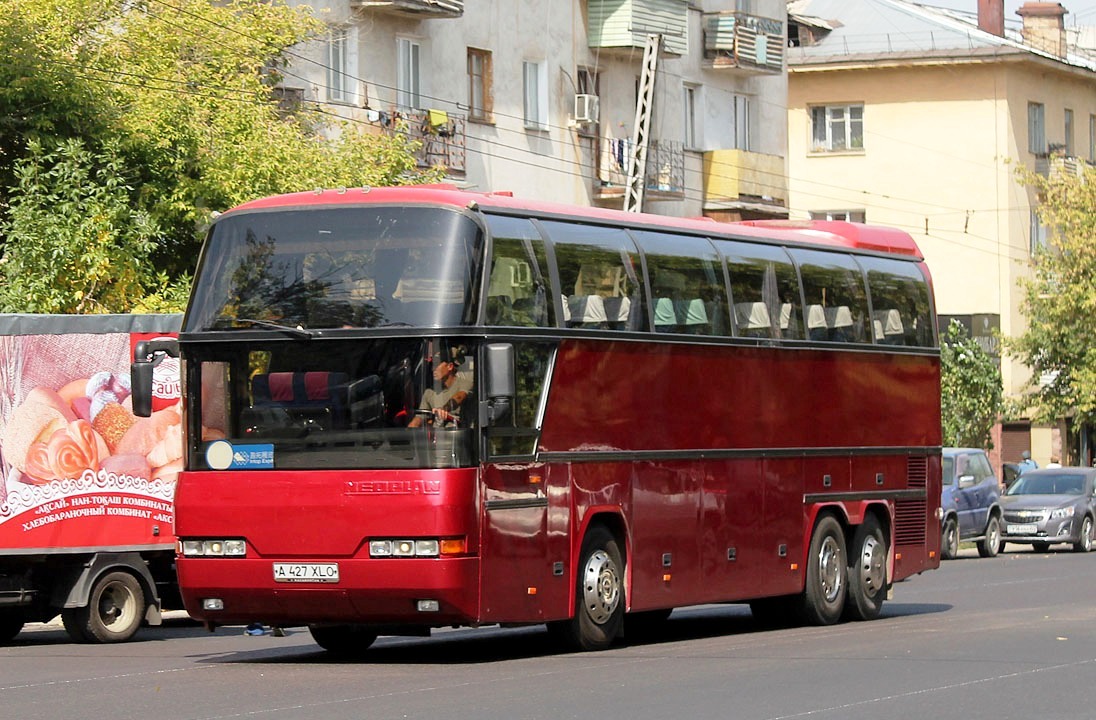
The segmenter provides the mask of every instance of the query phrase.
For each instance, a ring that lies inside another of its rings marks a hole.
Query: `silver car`
[[[1002,543],[1031,544],[1037,552],[1045,552],[1051,544],[1070,543],[1077,552],[1087,552],[1092,549],[1096,514],[1096,498],[1094,492],[1096,469],[1079,467],[1033,469],[1024,472],[1000,499],[1003,512]]]

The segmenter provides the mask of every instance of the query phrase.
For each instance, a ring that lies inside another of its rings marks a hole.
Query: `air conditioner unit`
[[[576,94],[574,100],[573,122],[576,124],[596,124],[599,120],[599,99],[597,95],[587,94]]]

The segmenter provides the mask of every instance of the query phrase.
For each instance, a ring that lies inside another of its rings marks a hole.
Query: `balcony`
[[[349,0],[350,9],[371,10],[384,13],[419,19],[438,18],[457,18],[463,16],[464,0]]]
[[[612,54],[631,54],[638,51],[640,60],[646,44],[647,34],[663,34],[663,52],[672,55],[684,55],[688,49],[687,26],[689,1],[685,0],[588,0],[587,9],[588,47]]]
[[[682,142],[652,140],[648,148],[644,190],[645,198],[653,200],[683,200],[685,196],[684,171],[684,146]],[[593,195],[595,200],[606,200],[623,199],[627,187],[628,165],[633,145],[631,139],[601,138],[597,172]]]
[[[704,56],[706,68],[719,70],[726,69],[733,70],[745,75],[780,74],[783,69],[785,38],[785,29],[783,21],[735,12],[704,13],[702,24],[704,31]]]
[[[787,182],[783,157],[732,149],[708,151],[704,155],[703,179],[705,195],[704,210],[743,210],[753,213],[767,213],[786,216]]]
[[[397,131],[405,130],[410,138],[421,143],[419,150],[415,153],[417,166],[421,168],[440,166],[444,167],[448,175],[463,175],[466,171],[466,115],[436,110],[413,110],[407,111],[393,110],[392,116],[396,121],[392,127]]]
[[[1059,152],[1053,152],[1045,155],[1036,155],[1036,172],[1042,176],[1051,178],[1063,176],[1074,177],[1083,177],[1089,164],[1085,159],[1077,157],[1065,155]]]

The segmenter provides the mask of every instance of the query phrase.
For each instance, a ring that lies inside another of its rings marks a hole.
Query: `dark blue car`
[[[941,507],[943,512],[941,550],[942,559],[956,558],[961,541],[975,541],[981,557],[994,557],[1001,547],[1001,526],[1000,485],[984,450],[972,448],[944,448]]]

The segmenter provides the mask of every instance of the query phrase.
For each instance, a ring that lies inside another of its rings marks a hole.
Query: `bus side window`
[[[798,263],[807,307],[807,323],[810,339],[844,343],[871,343],[874,324],[869,317],[867,295],[860,267],[852,256],[845,253],[794,249],[790,253]]]
[[[933,322],[927,283],[915,263],[887,259],[866,257],[858,259],[866,272],[873,311],[872,315],[873,339],[877,344],[917,347],[934,347]]]
[[[635,230],[632,234],[646,256],[652,296],[654,331],[659,332],[705,335],[723,334],[727,332],[727,294],[718,255],[707,238]]]
[[[483,317],[485,325],[494,326],[544,327],[554,326],[554,307],[543,240],[531,222],[526,219],[496,216],[488,216],[487,220],[493,243],[487,294]]]
[[[713,241],[726,258],[731,284],[731,297],[734,309],[736,332],[738,336],[798,340],[804,337],[803,306],[798,277],[791,261],[784,249],[779,247],[727,241]]]

